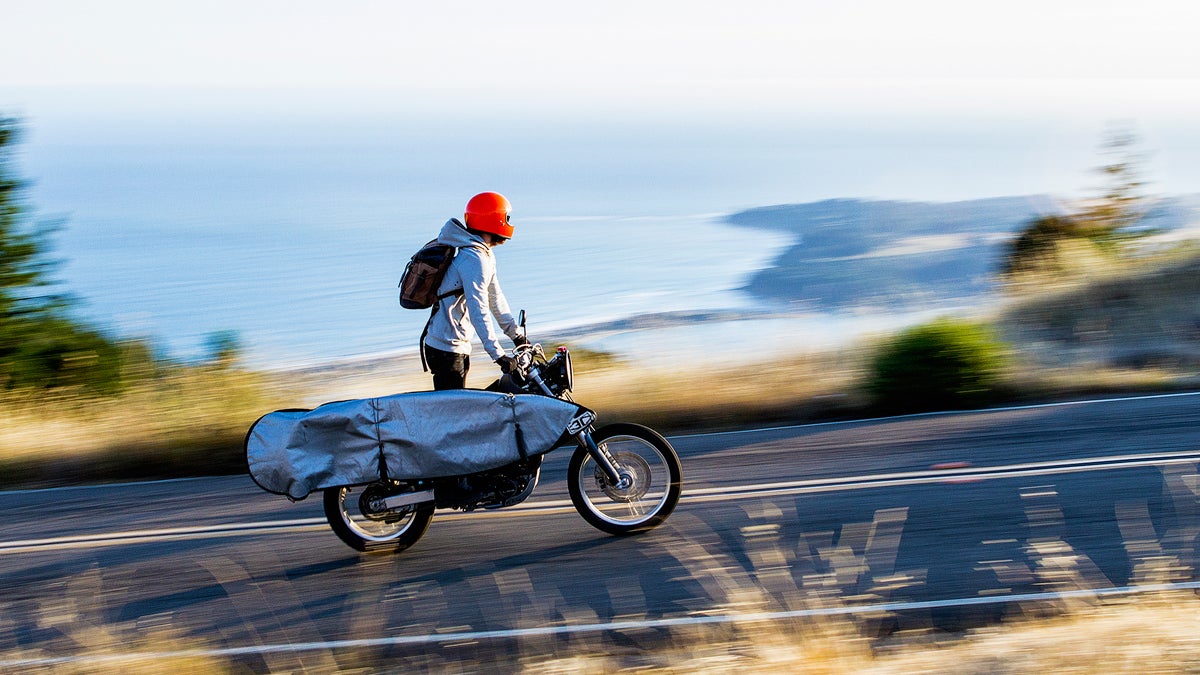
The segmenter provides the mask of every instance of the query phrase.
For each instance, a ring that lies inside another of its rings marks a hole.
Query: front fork
[[[622,489],[628,487],[629,479],[627,474],[621,471],[620,464],[607,449],[599,446],[591,437],[592,427],[595,417],[593,413],[589,412],[572,421],[568,428],[569,432],[574,433],[577,443],[591,455],[612,485]],[[554,393],[544,381],[536,369],[530,369],[528,377],[549,397],[555,397]]]
[[[619,489],[628,488],[631,480],[628,473],[622,470],[620,463],[606,448],[596,444],[591,435],[591,429],[589,428],[576,434],[575,438],[580,447],[586,450],[596,462],[612,486]]]

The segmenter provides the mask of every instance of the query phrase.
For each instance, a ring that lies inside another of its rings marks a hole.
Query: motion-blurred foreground
[[[856,516],[802,509],[836,506],[839,498],[759,499],[687,508],[650,536],[609,540],[556,529],[566,540],[547,543],[544,529],[523,527],[520,521],[476,517],[444,523],[484,547],[504,541],[504,548],[472,556],[456,541],[425,541],[413,558],[349,558],[335,542],[326,549],[298,531],[193,541],[145,531],[144,540],[71,546],[45,542],[41,551],[6,547],[8,580],[24,582],[1,599],[0,666],[5,672],[339,672],[401,669],[414,672],[730,672],[1110,672],[1123,673],[1192,672],[1200,663],[1194,628],[1200,609],[1194,590],[1152,590],[1194,578],[1195,492],[1180,490],[1179,514],[1165,523],[1132,500],[1119,503],[1115,519],[1124,541],[1109,542],[1128,556],[1128,587],[1114,589],[1091,538],[1071,534],[1074,487],[1027,489],[1018,503],[1029,525],[1012,541],[969,542],[990,528],[954,527],[926,533],[949,548],[918,559],[907,541],[938,521],[934,514],[964,508],[963,499],[990,491],[990,486],[945,487],[945,504],[868,510],[849,508]],[[963,575],[987,578],[986,593],[962,598],[942,586]],[[1194,467],[1163,471],[1169,489],[1195,483]],[[946,601],[904,602],[905,597],[927,587]],[[1038,597],[1004,604],[1005,593],[1032,588]],[[210,504],[233,486],[214,490],[210,484],[203,495]],[[955,566],[981,554],[974,570]],[[512,628],[479,630],[491,620]],[[49,570],[68,573],[37,580]],[[1110,494],[1083,496],[1107,502]],[[818,522],[835,529],[807,529]]]

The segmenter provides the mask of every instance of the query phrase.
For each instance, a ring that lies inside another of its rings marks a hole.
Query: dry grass
[[[619,365],[578,376],[575,396],[578,401],[600,412],[602,421],[622,419],[634,420],[668,431],[702,428],[714,428],[771,422],[808,420],[854,410],[865,403],[856,392],[865,357],[861,351],[851,349],[841,352],[800,355],[733,367],[715,367],[704,363],[688,371],[643,369],[627,365]]]
[[[1022,622],[1009,626],[997,626],[972,633],[948,645],[904,651],[894,656],[881,659],[877,668],[867,672],[893,673],[912,672],[945,673],[957,672],[1004,673],[1050,672],[1055,673],[1189,673],[1200,669],[1200,638],[1195,629],[1200,619],[1200,601],[1191,593],[1144,598],[1136,602],[1111,603],[1055,618]]]
[[[748,622],[674,630],[667,646],[635,650],[605,646],[567,655],[545,654],[529,648],[511,665],[528,675],[630,673],[723,675],[727,673],[899,674],[916,673],[1193,673],[1200,669],[1200,600],[1192,593],[1166,593],[1128,600],[1098,603],[1056,616],[1022,619],[957,635],[925,633],[895,636],[882,642],[863,637],[864,624],[848,619],[823,618],[777,622]],[[13,673],[123,674],[240,672],[244,667],[218,656],[208,656],[201,642],[181,637],[169,627],[143,628],[133,623],[103,626],[79,606],[85,593],[72,593],[43,608],[42,626],[66,632],[81,658],[73,662],[15,667]],[[305,672],[330,673],[343,672],[338,664],[355,664],[354,672],[373,672],[371,658],[313,654],[301,660],[311,666]],[[45,658],[39,650],[2,654],[5,661]],[[438,665],[452,672],[482,672],[466,663]],[[86,591],[92,574],[70,581],[73,591]],[[436,669],[415,668],[419,672],[432,672]]]
[[[175,628],[154,621],[142,622],[106,623],[92,603],[104,593],[101,571],[94,569],[63,581],[63,595],[43,603],[39,609],[38,627],[52,633],[60,633],[77,654],[82,653],[88,658],[41,664],[35,661],[55,658],[37,649],[9,651],[1,657],[7,661],[31,660],[34,664],[7,667],[6,673],[53,673],[57,675],[102,675],[112,673],[124,675],[192,674],[217,675],[236,671],[227,660],[204,655],[201,640],[183,638]],[[157,658],[122,658],[125,654],[164,654]]]
[[[526,663],[522,672],[532,675],[623,672],[672,674],[779,673],[856,673],[886,675],[917,673],[1120,673],[1139,675],[1149,673],[1193,673],[1200,669],[1200,636],[1195,629],[1200,621],[1200,601],[1192,594],[1166,594],[1133,601],[1101,604],[1059,616],[1016,621],[955,636],[900,636],[877,646],[862,637],[853,622],[825,621],[787,624],[744,623],[722,631],[710,630],[662,651],[623,658],[604,654],[590,654]]]
[[[257,417],[276,406],[283,397],[263,375],[234,369],[194,368],[175,371],[162,377],[135,382],[116,398],[99,398],[68,391],[33,399],[12,397],[0,401],[0,466],[4,484],[54,485],[89,480],[137,479],[173,475],[201,475],[207,471],[240,471],[240,448],[247,428]]]
[[[1025,400],[1057,400],[1074,397],[1120,393],[1157,392],[1189,390],[1200,386],[1200,377],[1190,371],[1161,368],[1120,368],[1098,363],[1084,363],[1054,367],[1041,367],[1018,363],[1008,374],[1004,385],[1014,398]]]
[[[208,442],[212,437],[245,432],[246,428],[259,414],[266,397],[261,376],[243,372],[182,373],[160,381],[138,383],[116,398],[90,397],[67,391],[33,401],[11,398],[0,403],[4,411],[0,424],[6,457],[17,459],[40,455],[57,447],[69,447],[72,454],[85,455],[104,452],[116,447],[161,446]]]

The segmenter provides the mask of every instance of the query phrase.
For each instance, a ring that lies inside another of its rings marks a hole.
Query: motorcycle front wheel
[[[579,447],[573,455],[568,470],[568,487],[573,504],[582,517],[591,525],[610,534],[625,535],[643,532],[659,525],[670,515],[680,498],[682,478],[680,461],[672,445],[652,429],[637,424],[619,423],[603,427],[591,435],[597,446],[604,448],[620,467],[623,481],[614,485],[587,450]]]
[[[384,489],[378,484],[362,486],[331,488],[325,489],[323,495],[325,516],[332,530],[342,541],[355,550],[368,553],[398,553],[412,546],[426,531],[432,518],[434,510],[434,502],[419,503],[397,511],[378,513],[372,512],[369,505],[372,495],[370,491]]]

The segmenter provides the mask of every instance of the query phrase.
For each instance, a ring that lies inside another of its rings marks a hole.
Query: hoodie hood
[[[445,223],[438,236],[439,243],[460,248],[474,245],[488,248],[482,237],[467,230],[466,226],[458,218],[451,218]]]
[[[496,278],[494,254],[482,236],[471,232],[455,217],[446,222],[438,236],[438,243],[458,248],[458,252],[449,267],[438,289],[439,301],[436,305],[421,343],[439,350],[461,354],[470,354],[472,337],[478,336],[489,356],[495,361],[505,354],[490,318],[495,318],[506,335],[512,338],[520,334],[518,324],[513,316]]]

